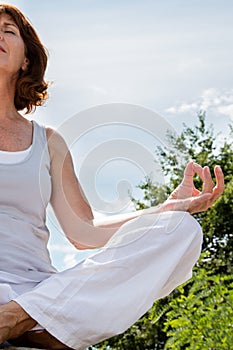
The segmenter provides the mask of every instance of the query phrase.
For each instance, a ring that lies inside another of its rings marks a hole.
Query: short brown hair
[[[48,84],[44,79],[44,76],[47,64],[48,56],[45,48],[41,42],[34,28],[20,10],[11,5],[4,4],[0,4],[0,15],[3,14],[9,15],[18,27],[25,46],[25,54],[29,61],[28,67],[26,71],[20,70],[16,85],[14,104],[17,110],[21,110],[26,109],[26,113],[29,113],[38,106],[42,105],[48,96],[47,92]]]

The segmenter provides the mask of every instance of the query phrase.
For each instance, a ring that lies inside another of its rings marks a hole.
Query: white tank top
[[[22,161],[26,158],[30,151],[32,146],[31,146],[25,150],[21,151],[13,152],[8,151],[4,151],[0,150],[0,163],[3,164],[12,164],[17,163]]]
[[[51,193],[50,158],[47,144],[46,131],[45,127],[33,121],[33,139],[31,147],[17,155],[13,155],[14,152],[1,152],[5,159],[0,159],[0,244],[0,283],[8,284],[17,294],[27,291],[52,274],[57,270],[52,266],[50,256],[47,247],[49,236],[49,232],[45,222],[46,220],[46,208],[50,199]],[[15,161],[6,163],[6,158],[10,156]]]

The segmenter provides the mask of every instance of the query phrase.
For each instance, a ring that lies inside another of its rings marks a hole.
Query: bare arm
[[[102,220],[94,220],[93,214],[90,205],[85,197],[77,178],[75,174],[71,155],[62,137],[51,129],[47,129],[48,144],[51,160],[51,169],[52,187],[51,204],[55,214],[64,232],[73,245],[79,249],[89,249],[104,246],[121,225],[129,220],[142,215],[156,213],[171,210],[177,210],[188,211],[192,213],[207,209],[223,191],[223,175],[220,170],[216,170],[217,186],[213,189],[213,182],[208,172],[197,165],[190,163],[186,169],[184,179],[182,183],[178,188],[180,194],[182,191],[182,196],[179,196],[177,191],[163,204],[160,206],[125,214],[118,215]],[[202,177],[204,184],[202,193],[193,189],[192,179],[195,172]]]
[[[47,133],[48,143],[51,160],[52,193],[50,202],[56,216],[64,232],[73,245],[80,249],[87,249],[100,247],[106,244],[107,242],[122,224],[145,213],[155,212],[156,208],[119,215],[103,220],[95,220],[90,206],[82,190],[75,173],[71,155],[63,138],[53,130],[48,128]]]

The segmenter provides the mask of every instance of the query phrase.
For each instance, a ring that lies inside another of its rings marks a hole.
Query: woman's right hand
[[[216,181],[216,186],[211,176],[210,170],[208,166],[202,167],[198,164],[193,162],[189,162],[185,169],[183,179],[181,183],[171,194],[167,200],[162,206],[162,211],[187,211],[191,213],[191,214],[204,211],[211,207],[216,200],[222,193],[224,190],[224,176],[220,166],[215,166],[214,170]],[[203,183],[202,191],[199,191],[194,185],[193,178],[196,173],[202,179]]]

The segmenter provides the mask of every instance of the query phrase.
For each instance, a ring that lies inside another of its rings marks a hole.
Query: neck
[[[15,85],[13,82],[6,81],[6,79],[4,79],[4,76],[1,76],[0,83],[0,120],[10,120],[18,118],[19,114],[16,110],[14,105]]]

